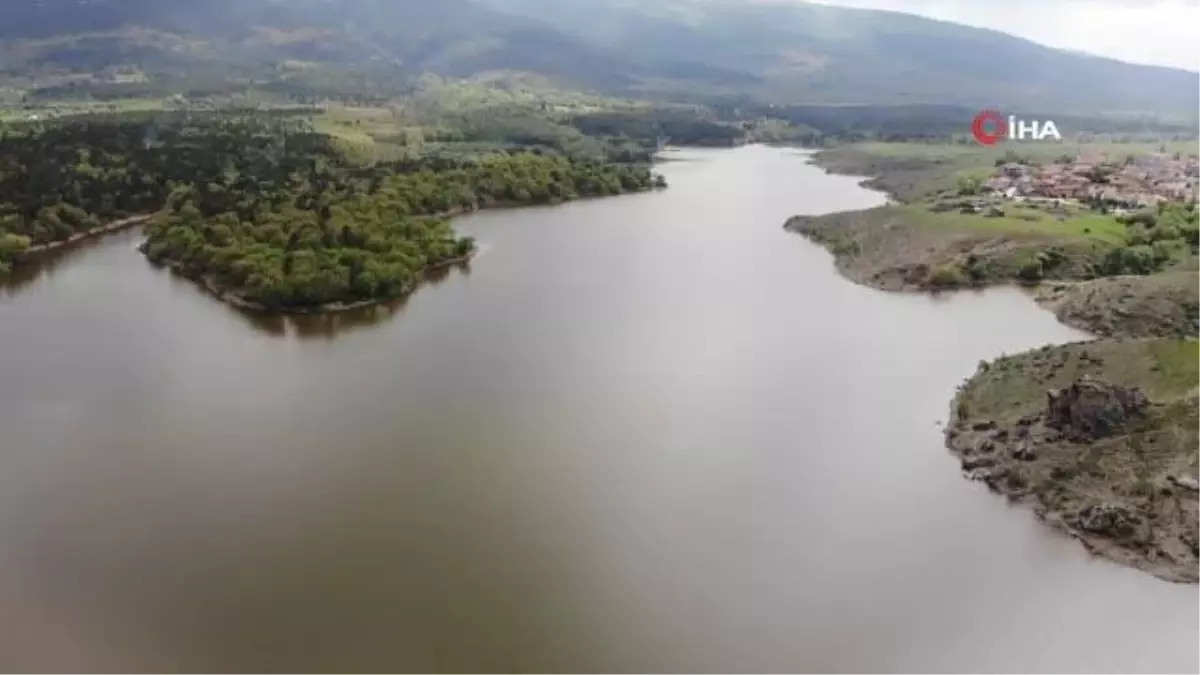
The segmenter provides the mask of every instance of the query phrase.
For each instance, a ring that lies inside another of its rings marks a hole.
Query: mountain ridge
[[[1193,111],[1200,94],[1200,74],[1186,70],[1136,64],[1050,47],[997,31],[897,12],[802,3],[752,3],[715,0],[675,0],[651,5],[605,0],[440,0],[434,4],[417,0],[213,0],[202,5],[148,0],[19,0],[0,28],[0,74],[65,73],[128,66],[145,71],[187,69],[188,62],[243,67],[293,60],[317,62],[344,68],[392,67],[414,77],[426,72],[463,78],[491,71],[523,71],[549,76],[566,85],[622,95],[681,98],[696,94],[745,95],[770,103],[871,104],[942,103],[1006,109],[1135,112]],[[111,33],[145,29],[145,43]]]

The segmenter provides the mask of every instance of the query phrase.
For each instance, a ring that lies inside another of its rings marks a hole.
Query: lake
[[[874,206],[884,197],[809,165],[801,152],[754,146],[734,150],[674,151],[661,167],[673,186],[662,192],[536,209],[484,212],[458,221],[485,249],[467,271],[452,271],[396,306],[351,315],[284,320],[247,317],[142,259],[137,231],[112,235],[57,255],[0,290],[0,668],[7,670],[239,671],[688,671],[1193,671],[1197,666],[1200,603],[1195,586],[1178,586],[1090,557],[1075,543],[962,477],[941,436],[955,387],[985,358],[1085,338],[1012,289],[934,297],[884,294],[843,280],[826,251],[781,228],[788,216]]]

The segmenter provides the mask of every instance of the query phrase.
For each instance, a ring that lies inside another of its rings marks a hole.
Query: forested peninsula
[[[621,163],[562,155],[540,148],[488,151],[464,157],[423,156],[367,165],[350,162],[331,137],[314,131],[297,112],[253,113],[136,118],[94,116],[0,137],[0,273],[38,251],[127,224],[146,223],[147,240],[141,249],[152,262],[169,266],[237,306],[284,313],[333,310],[401,296],[411,291],[429,269],[468,260],[476,248],[472,239],[459,237],[446,219],[453,215],[487,207],[553,204],[584,197],[607,196],[666,187],[645,163]]]

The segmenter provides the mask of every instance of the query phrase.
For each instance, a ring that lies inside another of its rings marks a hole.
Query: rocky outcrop
[[[1079,513],[1076,520],[1077,527],[1084,532],[1103,536],[1120,541],[1130,540],[1136,536],[1142,519],[1124,507],[1104,504],[1088,506]]]
[[[1200,483],[1196,479],[1176,476],[1169,476],[1168,480],[1172,485],[1191,492],[1200,492]]]
[[[1110,437],[1126,431],[1131,424],[1143,418],[1150,402],[1140,389],[1123,387],[1092,378],[1084,378],[1065,388],[1047,393],[1046,425],[1061,432],[1069,439],[1075,441],[1086,441]]]

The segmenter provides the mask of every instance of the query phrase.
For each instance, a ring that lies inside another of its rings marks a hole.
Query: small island
[[[1027,157],[995,149],[950,144],[866,143],[818,152],[816,163],[832,172],[873,176],[864,184],[890,192],[894,203],[873,209],[791,219],[784,227],[828,248],[842,274],[860,284],[895,292],[940,292],[1008,284],[1020,285],[1062,321],[1098,336],[1093,342],[1047,347],[982,363],[956,394],[945,434],[946,446],[957,456],[964,474],[1016,502],[1030,505],[1042,521],[1070,534],[1093,553],[1173,582],[1197,583],[1200,450],[1197,382],[1200,378],[1198,259],[1200,225],[1195,196],[1200,178],[1196,156],[1168,148],[1119,143],[1101,144],[1071,156],[1052,145],[1029,148]]]

